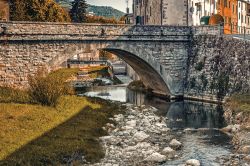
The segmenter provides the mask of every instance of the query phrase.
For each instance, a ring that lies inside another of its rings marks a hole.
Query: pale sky
[[[127,0],[86,0],[88,4],[99,6],[110,6],[124,12],[126,12],[126,6],[127,8],[126,1]],[[133,11],[131,11],[132,5],[132,0],[129,0],[130,13],[131,12]]]

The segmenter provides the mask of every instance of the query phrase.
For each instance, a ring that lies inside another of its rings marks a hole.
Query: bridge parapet
[[[201,26],[197,27],[179,26],[141,26],[118,24],[111,24],[107,25],[101,24],[86,24],[66,23],[32,22],[0,22],[0,33],[3,35],[0,35],[0,40],[144,40],[175,41],[188,41],[190,36],[190,35],[194,35],[207,34],[216,35],[220,34],[220,28],[217,26]]]
[[[20,22],[0,22],[0,27],[4,33],[0,36],[0,40],[9,40],[7,41],[16,40],[145,40],[168,41],[188,41],[190,33],[190,27],[164,26],[138,26],[118,24],[119,25],[85,24],[61,23],[54,23]]]
[[[92,24],[60,23],[37,22],[36,22],[0,22],[0,27],[7,27],[7,34],[20,35],[28,35],[33,34],[40,35],[38,34],[54,35],[58,34],[63,35],[84,35],[82,34],[89,35],[102,35],[102,34],[115,36],[126,35],[150,35],[148,36],[155,35],[189,35],[190,31],[189,27],[169,26],[139,26],[120,24]]]

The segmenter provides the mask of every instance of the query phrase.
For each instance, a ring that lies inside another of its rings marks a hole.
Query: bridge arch
[[[141,80],[146,86],[150,88],[156,93],[163,95],[171,95],[171,93],[165,81],[159,72],[147,62],[143,59],[139,57],[139,56],[124,50],[111,48],[104,48],[103,50],[107,51],[117,56],[123,60],[134,69],[135,72],[140,76]]]

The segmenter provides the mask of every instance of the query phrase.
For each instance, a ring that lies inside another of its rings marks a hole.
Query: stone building
[[[200,21],[202,17],[207,16],[211,16],[215,14],[217,14],[217,4],[218,0],[189,0],[189,17],[190,17],[189,21],[189,25],[192,26],[198,26],[200,25]]]
[[[0,0],[0,21],[8,21],[9,19],[9,0]]]
[[[133,3],[134,16],[135,22],[136,24],[147,25],[178,25],[183,26],[188,25],[188,4],[187,0],[177,0],[179,1],[173,0],[134,0]]]
[[[247,33],[249,33],[250,29],[247,28],[250,28],[249,25],[250,13],[249,8],[250,10],[250,4],[248,0],[238,0],[238,33],[242,34]]]
[[[238,15],[237,10],[238,0],[218,0],[217,8],[218,10],[218,14],[220,14],[224,19],[224,33],[227,34],[234,34],[238,33]]]

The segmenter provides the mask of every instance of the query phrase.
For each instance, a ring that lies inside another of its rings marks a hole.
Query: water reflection
[[[96,87],[89,89],[85,95],[93,97],[98,97],[109,100],[132,103],[139,106],[144,105],[149,105],[155,107],[159,110],[158,114],[165,116],[169,118],[168,127],[173,128],[181,129],[188,128],[195,128],[193,129],[202,128],[219,128],[224,127],[225,123],[223,117],[223,108],[220,106],[214,104],[197,102],[188,101],[176,102],[168,102],[162,99],[155,97],[149,97],[142,93],[136,92],[129,90],[125,87],[121,86],[109,86],[105,87]]]

